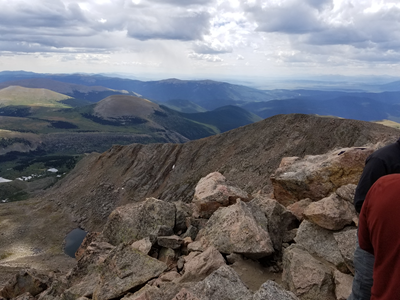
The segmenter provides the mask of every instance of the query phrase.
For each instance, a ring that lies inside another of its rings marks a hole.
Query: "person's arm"
[[[385,164],[381,159],[375,157],[371,157],[367,159],[366,164],[363,171],[356,189],[354,200],[354,204],[356,211],[360,213],[363,204],[366,196],[369,190],[374,183],[381,177],[388,174],[387,168]]]

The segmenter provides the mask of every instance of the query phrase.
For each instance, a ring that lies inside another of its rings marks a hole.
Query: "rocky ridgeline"
[[[287,300],[301,299],[306,300],[344,300],[349,295],[354,271],[353,262],[358,218],[352,204],[356,184],[362,171],[366,157],[374,151],[374,147],[338,149],[322,155],[284,158],[276,171],[271,177],[274,193],[273,197],[257,194],[249,195],[216,171],[201,179],[196,186],[192,202],[188,204],[181,201],[169,202],[154,198],[118,207],[110,214],[102,231],[89,233],[76,254],[77,264],[66,276],[40,275],[32,270],[22,271],[0,291],[0,299],[25,299],[54,300],[87,299],[104,300],[113,299],[136,300],[229,300]]]

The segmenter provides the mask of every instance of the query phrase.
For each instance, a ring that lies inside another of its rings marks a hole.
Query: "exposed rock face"
[[[319,226],[331,230],[339,230],[343,229],[346,225],[350,225],[356,217],[356,212],[353,205],[347,201],[340,198],[335,194],[330,195],[330,196],[316,202],[311,203],[304,211],[303,214],[306,219]]]
[[[50,286],[51,282],[50,278],[46,276],[41,274],[37,274],[34,270],[22,270],[3,287],[0,291],[0,297],[3,297],[7,299],[17,298],[19,296],[23,298],[29,299],[29,296],[35,296],[47,289]]]
[[[248,205],[257,221],[269,233],[273,246],[276,251],[281,251],[282,247],[282,243],[285,235],[292,229],[298,227],[298,222],[295,216],[288,210],[274,199],[271,199],[267,197],[258,196],[249,203]],[[260,217],[260,212],[264,214]]]
[[[334,273],[335,287],[335,291],[336,299],[339,300],[348,300],[346,299],[350,296],[352,289],[352,287],[353,277],[347,274],[342,273],[335,269]]]
[[[340,270],[346,272],[347,268],[343,258],[341,254],[337,244],[332,231],[325,229],[307,221],[303,221],[300,226],[295,240],[298,245],[300,245],[309,252],[327,261],[332,263]]]
[[[115,146],[103,154],[92,154],[80,161],[75,169],[64,179],[55,185],[46,195],[46,199],[59,201],[78,220],[87,217],[81,224],[86,231],[101,231],[107,217],[114,208],[130,202],[138,202],[150,197],[171,201],[181,200],[188,203],[193,199],[194,191],[199,179],[212,172],[219,171],[234,185],[251,194],[260,191],[265,194],[271,191],[271,182],[267,179],[277,168],[283,157],[323,154],[332,149],[339,147],[363,146],[369,143],[386,142],[394,142],[399,136],[398,130],[369,122],[324,118],[309,115],[293,114],[275,116],[253,124],[211,137],[182,144],[153,144],[145,145],[135,144],[127,146]],[[289,201],[289,203],[308,197],[302,196]],[[289,195],[296,192],[289,190]],[[321,200],[324,196],[314,200]]]
[[[195,208],[194,213],[194,217],[208,218],[220,207],[224,207],[236,203],[236,199],[240,199],[245,202],[249,201],[250,196],[239,188],[228,184],[225,177],[220,172],[214,172],[209,174],[205,177],[201,178],[195,189],[194,197],[192,202]]]
[[[145,201],[140,203],[132,203],[115,209],[110,215],[104,228],[103,233],[104,237],[113,245],[117,245],[122,242],[133,242],[152,235],[157,237],[159,234],[160,227],[165,226],[171,230],[174,228],[175,222],[175,205],[164,201],[153,198],[149,198]]]
[[[268,280],[260,287],[259,291],[257,291],[253,297],[253,300],[299,300],[299,299],[296,295],[291,292],[285,290],[275,282],[270,280]]]
[[[332,275],[332,271],[329,267],[313,257],[309,253],[298,246],[293,245],[285,250],[283,258],[284,269],[282,276],[283,285],[291,291],[301,299],[308,300],[315,299],[336,300],[334,293],[334,281]]]
[[[225,208],[221,208],[214,213],[207,223],[205,227],[200,231],[196,240],[200,241],[205,245],[212,245],[221,252],[226,254],[235,253],[239,253],[251,258],[259,258],[271,255],[274,251],[273,245],[268,232],[258,224],[249,207],[243,202],[239,200],[236,204]]]
[[[297,218],[300,222],[301,221],[304,219],[304,215],[303,214],[305,209],[312,203],[311,199],[307,198],[306,198],[292,204],[287,207],[287,209],[293,213]]]
[[[122,295],[128,291],[147,282],[147,281],[160,275],[167,267],[165,264],[155,259],[148,256],[126,244],[121,244],[112,251],[103,263],[99,266],[100,270],[100,282],[94,292],[93,299],[98,300],[106,300],[116,298]]]
[[[354,253],[356,248],[357,238],[357,228],[353,227],[350,227],[343,231],[334,233],[334,238],[336,241],[339,248],[341,254],[349,270],[354,274],[354,263],[353,265],[354,257]]]
[[[193,289],[193,294],[200,300],[218,300],[222,299],[231,300],[247,300],[252,298],[252,294],[240,279],[236,272],[228,266],[222,266],[196,285]]]
[[[184,273],[180,280],[181,282],[196,281],[200,280],[204,278],[209,275],[220,267],[226,265],[225,261],[223,257],[218,250],[212,246],[208,248],[202,253],[198,254],[191,252],[197,256],[192,257],[188,256],[187,260],[184,266]]]
[[[271,179],[274,189],[274,197],[281,203],[286,206],[302,199],[309,198],[313,201],[317,201],[329,195],[341,186],[351,183],[356,185],[364,167],[366,158],[376,149],[372,147],[368,148],[344,148],[330,152],[324,155],[319,155],[307,156],[303,159],[294,161],[293,164],[287,164],[282,167],[277,169]]]

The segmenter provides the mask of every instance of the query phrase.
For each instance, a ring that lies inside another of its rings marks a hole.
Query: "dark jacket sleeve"
[[[360,212],[362,205],[369,190],[374,183],[381,177],[388,174],[387,166],[385,165],[384,161],[376,157],[373,156],[368,158],[359,182],[356,189],[354,200],[354,205],[357,212]]]

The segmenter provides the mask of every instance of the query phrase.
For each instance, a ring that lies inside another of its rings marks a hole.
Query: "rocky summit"
[[[6,249],[3,242],[8,240],[10,254],[0,260],[0,269],[15,268],[1,278],[0,299],[68,300],[72,299],[177,300],[185,299],[200,300],[297,300],[345,300],[349,295],[354,274],[353,257],[356,241],[358,217],[352,205],[355,188],[362,171],[366,157],[376,149],[397,139],[400,131],[371,123],[301,115],[282,115],[212,137],[179,145],[173,144],[116,146],[104,153],[87,155],[69,175],[40,197],[24,202],[30,209],[25,212],[25,222],[31,225],[31,233],[20,233],[22,216],[15,204],[7,204],[9,216],[2,212],[0,221],[6,230],[0,237],[0,252]],[[58,253],[55,247],[67,229],[80,226],[89,232],[67,268],[66,264],[54,268],[49,259]],[[31,237],[39,228],[46,232],[45,224],[53,226],[51,238],[38,254],[29,252],[30,260],[22,262],[25,257],[10,252],[25,244],[35,248],[37,241]],[[13,233],[20,237],[19,242],[11,237]]]

